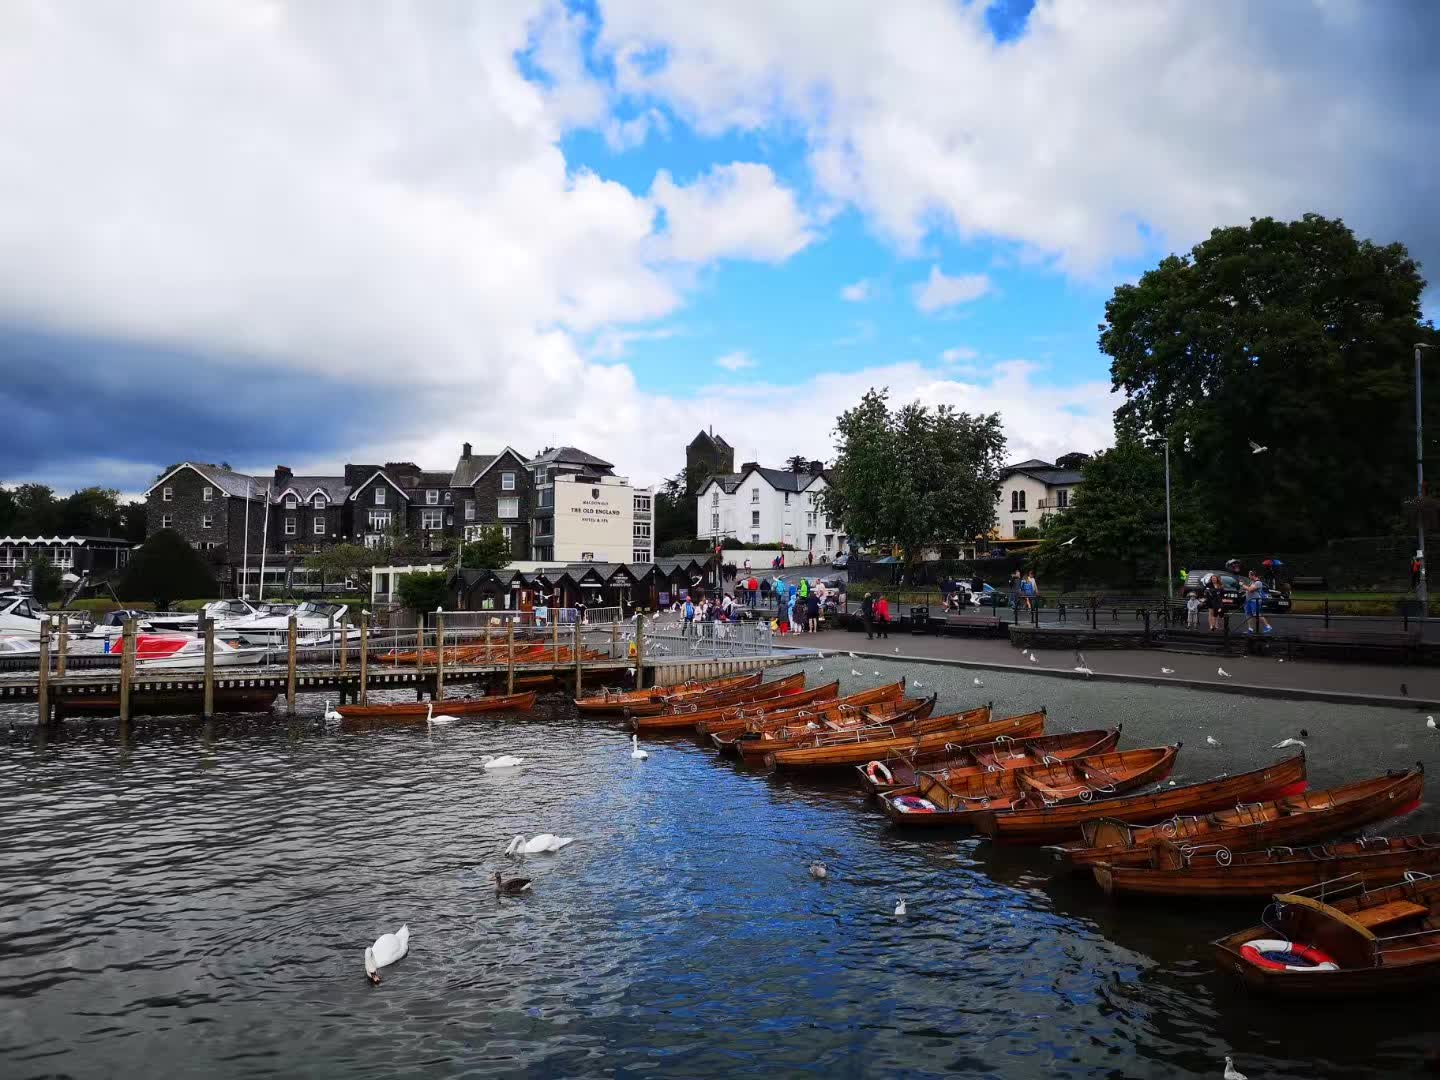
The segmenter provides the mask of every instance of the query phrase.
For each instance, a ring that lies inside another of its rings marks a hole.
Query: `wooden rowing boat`
[[[1038,792],[1050,806],[1089,801],[1102,796],[1136,790],[1164,779],[1172,770],[1181,745],[1108,752],[1049,763],[1039,762],[1011,769],[970,765],[953,768],[942,773],[919,772],[916,787],[892,792],[881,798],[881,808],[895,825],[910,828],[964,827],[971,824],[975,815],[997,807],[1008,808]]]
[[[1013,809],[985,811],[975,817],[974,828],[994,838],[1021,843],[1049,843],[1074,837],[1085,823],[1107,817],[1126,822],[1153,821],[1171,814],[1195,813],[1234,805],[1239,801],[1282,797],[1303,792],[1307,783],[1303,753],[1257,770],[1151,792],[1048,807],[1039,796],[1030,796],[1024,804]]]
[[[377,727],[426,724],[426,711],[423,705],[417,714],[411,702],[400,706],[342,706],[339,710],[343,718],[340,725],[342,730],[357,730]],[[514,711],[527,711],[534,707],[537,694],[534,690],[526,693],[482,698],[445,700],[438,704],[443,707],[443,715],[465,716],[505,710]],[[372,711],[396,708],[404,711]],[[356,713],[357,708],[371,711]]]
[[[832,700],[838,695],[838,680],[811,690],[804,689],[805,673],[798,674],[750,690],[721,696],[724,700],[717,702],[713,697],[672,705],[673,710],[661,715],[629,716],[630,723],[636,732],[643,735],[690,730],[700,721],[733,716],[746,709],[755,712],[769,708],[777,709],[797,707],[817,701]]]
[[[808,721],[801,725],[798,718],[789,725],[767,733],[763,738],[741,739],[731,744],[730,751],[751,764],[761,764],[768,754],[803,745],[820,733],[855,733],[869,729],[882,730],[898,735],[922,735],[954,725],[953,718],[931,716],[938,694],[926,699],[903,699],[897,702],[887,702],[843,714],[822,724]]]
[[[763,673],[758,671],[711,680],[692,681],[668,686],[629,691],[605,689],[598,693],[574,700],[576,708],[583,713],[621,713],[631,706],[656,702],[668,697],[678,699],[709,692],[757,686],[762,682]]]
[[[1055,846],[1053,850],[1076,869],[1099,864],[1147,866],[1151,846],[1168,842],[1194,847],[1211,845],[1236,850],[1253,850],[1276,844],[1304,842],[1342,833],[1378,821],[1408,813],[1417,807],[1423,790],[1423,766],[1328,789],[1263,801],[1245,802],[1205,814],[1177,815],[1156,824],[1136,825],[1103,817],[1082,825],[1080,839]]]
[[[1206,898],[1264,897],[1342,878],[1355,878],[1374,888],[1400,881],[1406,871],[1440,875],[1440,832],[1397,837],[1367,837],[1353,841],[1339,841],[1300,848],[1278,847],[1236,852],[1225,846],[1163,843],[1150,847],[1148,866],[1097,864],[1092,868],[1097,881],[1108,894]]]
[[[422,719],[432,707],[437,714],[458,716],[492,711],[509,706],[494,704],[504,696],[487,695],[482,697],[462,698],[448,698],[429,701],[403,702],[366,705],[347,704],[339,706],[337,710],[344,719],[355,719],[392,716],[407,717],[417,716]],[[517,700],[526,696],[526,694],[517,694],[509,696]]]
[[[1440,985],[1440,878],[1423,878],[1377,889],[1344,880],[1275,896],[1265,912],[1262,923],[1213,942],[1219,969],[1240,978],[1249,989],[1264,993],[1307,998],[1333,998],[1419,991]],[[1283,948],[1284,963],[1267,953]],[[1298,965],[1292,965],[1297,951],[1302,958]]]
[[[948,747],[918,755],[891,754],[855,767],[862,787],[871,794],[882,795],[895,790],[915,786],[918,771],[944,771],[954,767],[968,765],[993,765],[1001,769],[1042,762],[1047,758],[1059,760],[1113,750],[1118,743],[1122,728],[1117,727],[1107,731],[1100,729],[1060,733],[1025,739],[1001,738],[988,743]]]
[[[627,721],[637,717],[665,716],[705,711],[722,706],[747,703],[766,699],[797,690],[804,686],[805,676],[803,672],[768,683],[691,695],[674,695],[628,707],[623,711]]]
[[[771,712],[767,714],[749,714],[723,719],[704,720],[696,724],[696,732],[701,735],[727,734],[732,736],[744,732],[758,733],[771,727],[783,726],[791,717]],[[864,707],[902,699],[905,691],[905,678],[893,683],[837,698],[823,706],[826,711],[853,711]]]
[[[987,741],[1003,734],[1016,738],[1032,736],[1042,733],[1045,718],[1043,713],[1035,713],[995,720],[991,718],[991,706],[987,706],[948,716],[952,723],[944,729],[921,735],[891,735],[882,727],[851,734],[818,735],[809,745],[768,753],[764,759],[765,764],[775,769],[820,770],[854,765],[891,751],[923,752],[952,744]]]
[[[187,690],[153,692],[131,691],[130,714],[134,716],[148,715],[193,717],[203,711],[203,691]],[[231,688],[215,687],[213,705],[217,713],[246,713],[269,712],[278,694],[274,690],[243,687]],[[114,716],[120,713],[120,698],[116,695],[66,694],[55,697],[56,716]]]

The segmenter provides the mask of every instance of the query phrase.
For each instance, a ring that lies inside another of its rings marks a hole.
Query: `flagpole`
[[[268,521],[271,500],[269,496],[269,488],[268,483],[265,492],[266,505],[262,528],[262,546],[260,560],[260,579],[257,600],[263,600],[264,583],[264,576],[266,561],[266,548],[268,541]]]
[[[247,477],[247,487],[244,520],[244,531],[242,573],[241,594],[242,598],[248,598],[248,525],[251,497],[251,480]]]

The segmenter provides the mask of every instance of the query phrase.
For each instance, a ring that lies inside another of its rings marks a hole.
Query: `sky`
[[[683,448],[702,427],[724,434],[742,461],[832,457],[834,418],[873,386],[894,398],[1002,414],[1012,461],[1107,446],[1115,402],[1096,332],[1112,289],[1224,225],[1314,211],[1343,218],[1364,237],[1405,243],[1440,281],[1438,5],[1357,0],[995,0],[745,0],[703,5],[656,0],[230,3],[17,0],[0,6],[0,410],[0,481],[143,490],[166,464],[190,458],[255,471],[336,472],[344,462],[408,461],[448,469],[467,440],[481,453],[571,443],[608,459],[637,483],[655,483],[683,467]]]

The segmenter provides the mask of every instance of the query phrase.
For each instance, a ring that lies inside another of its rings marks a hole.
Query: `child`
[[[1186,625],[1187,629],[1198,629],[1198,614],[1200,606],[1200,601],[1198,593],[1192,593],[1187,596],[1186,603]]]

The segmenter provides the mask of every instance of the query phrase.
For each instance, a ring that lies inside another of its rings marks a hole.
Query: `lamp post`
[[[1172,560],[1171,494],[1170,485],[1170,441],[1168,431],[1165,443],[1165,494],[1166,516],[1166,547],[1167,569],[1167,598],[1173,602],[1174,598],[1174,578]]]
[[[1435,347],[1431,344],[1417,342],[1414,346],[1416,464],[1417,470],[1417,497],[1423,499],[1424,493],[1422,397],[1422,371],[1421,354],[1423,349]],[[1418,530],[1417,557],[1419,564],[1419,573],[1416,585],[1417,599],[1421,608],[1420,619],[1426,619],[1428,615],[1428,595],[1425,559],[1425,531],[1423,506],[1417,505],[1417,526]]]

